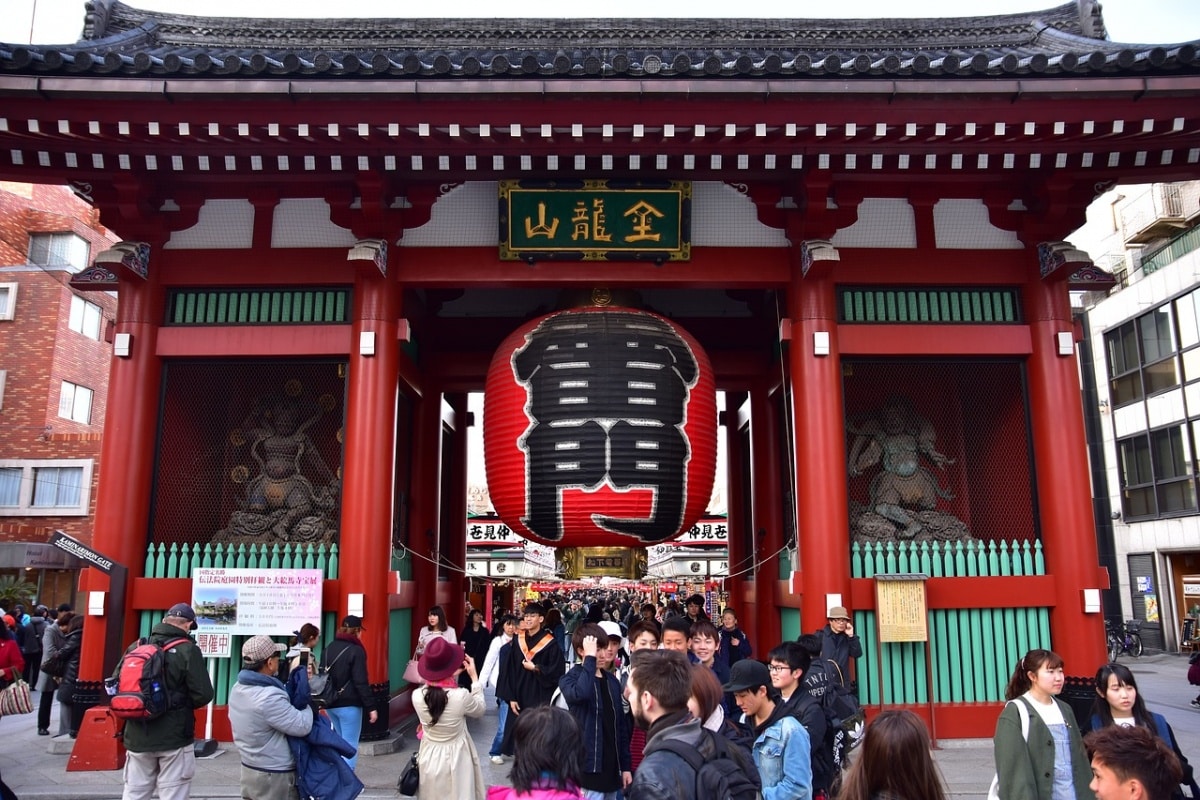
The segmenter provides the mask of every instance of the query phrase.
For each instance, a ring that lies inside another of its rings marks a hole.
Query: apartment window
[[[30,235],[29,263],[43,267],[64,268],[76,273],[86,267],[89,255],[89,247],[87,241],[72,233],[39,233]]]
[[[38,461],[0,460],[0,516],[85,516],[88,512],[93,466],[91,459]]]
[[[1180,381],[1176,356],[1177,348],[1170,304],[1166,304],[1105,334],[1110,395],[1114,406],[1121,406],[1178,385]]]
[[[0,369],[0,409],[3,409],[4,394],[7,375],[7,370]]]
[[[91,389],[70,382],[62,381],[60,397],[59,416],[68,419],[85,424],[90,424],[90,419],[93,393]]]
[[[68,325],[70,329],[99,342],[102,321],[103,321],[102,309],[97,305],[77,296],[72,296],[71,306]]]
[[[18,283],[0,283],[0,320],[12,320],[14,316]]]
[[[1122,506],[1124,515],[1128,518],[1167,516],[1197,511],[1197,500],[1193,466],[1192,439],[1181,425],[1137,435],[1118,442],[1119,465],[1122,487]],[[1192,435],[1198,432],[1200,421],[1192,421]]]

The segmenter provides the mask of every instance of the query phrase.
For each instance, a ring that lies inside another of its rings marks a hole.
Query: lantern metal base
[[[557,552],[560,568],[567,579],[576,579],[586,577],[610,577],[637,580],[645,576],[647,568],[647,549],[643,547],[623,547],[593,546],[591,547],[572,547],[558,548]]]

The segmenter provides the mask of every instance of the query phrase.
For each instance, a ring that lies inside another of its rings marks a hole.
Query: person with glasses
[[[248,639],[241,648],[242,668],[228,698],[228,713],[234,741],[241,758],[240,784],[243,797],[251,797],[257,800],[293,800],[296,796],[296,763],[287,736],[307,736],[313,725],[313,713],[307,708],[297,708],[292,705],[283,683],[277,677],[281,657],[278,645],[267,636],[257,635]]]
[[[831,667],[830,680],[851,691],[855,689],[850,670],[851,661],[862,656],[862,648],[860,639],[855,633],[848,610],[840,605],[830,609],[827,616],[827,624],[818,634],[821,638],[821,658]]]
[[[811,759],[813,798],[824,797],[828,788],[832,771],[831,743],[827,741],[828,727],[825,712],[820,703],[803,688],[802,681],[811,663],[811,656],[798,642],[783,642],[768,652],[768,666],[772,687],[780,693],[779,702],[784,713],[790,714],[805,728],[809,736]]]
[[[525,605],[523,620],[526,630],[516,634],[509,646],[509,652],[501,668],[496,695],[509,701],[511,714],[519,716],[522,710],[551,704],[553,695],[566,671],[563,652],[557,645],[553,633],[544,627],[545,610],[538,602]],[[507,727],[501,749],[502,754],[510,757],[514,754],[512,735],[512,727]]]

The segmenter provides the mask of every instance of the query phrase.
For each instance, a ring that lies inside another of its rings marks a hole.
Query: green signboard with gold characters
[[[500,181],[499,186],[500,259],[508,260],[653,261],[687,261],[690,256],[690,182],[652,182],[584,180],[580,181]]]

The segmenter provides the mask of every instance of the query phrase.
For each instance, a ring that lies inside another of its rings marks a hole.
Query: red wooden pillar
[[[145,562],[153,479],[162,369],[162,361],[156,354],[157,333],[164,316],[164,293],[160,283],[161,265],[153,266],[145,279],[120,274],[118,313],[114,332],[131,335],[131,356],[112,359],[111,364],[92,544],[96,551],[129,568],[124,613],[89,617],[80,660],[80,680],[97,681],[115,669],[115,663],[105,663],[105,643],[113,637],[124,645],[137,636],[138,627],[131,596],[133,578],[141,577]],[[86,591],[109,590],[109,578],[94,569],[87,570],[83,583],[84,595],[81,606],[86,604]],[[190,602],[190,597],[178,597],[175,601]]]
[[[812,631],[825,624],[828,594],[841,595],[842,605],[850,606],[850,574],[848,503],[843,394],[840,356],[838,351],[835,285],[828,262],[818,262],[803,276],[798,268],[789,288],[788,305],[791,322],[790,362],[795,426],[797,532],[799,548],[799,568],[803,583],[801,631]],[[816,354],[818,338],[828,345],[828,354]]]
[[[436,564],[439,551],[440,509],[440,477],[442,466],[442,393],[439,387],[431,381],[425,384],[422,395],[416,406],[414,417],[410,518],[408,546],[412,551],[412,577],[415,587],[415,594],[412,625],[414,640],[409,647],[415,646],[416,631],[427,622],[425,615],[429,608],[437,603],[438,585],[438,570]]]
[[[784,484],[780,468],[778,426],[778,414],[765,385],[758,385],[750,393],[750,422],[755,531],[754,541],[759,550],[759,562],[756,574],[757,636],[757,658],[764,658],[768,649],[780,643],[782,635],[778,593],[781,550],[784,543],[782,508],[780,492]]]
[[[747,498],[744,489],[744,473],[750,454],[744,451],[741,430],[741,411],[746,399],[744,393],[726,392],[725,410],[722,414],[726,444],[727,482],[727,523],[729,570],[731,577],[729,583],[730,601],[735,607],[743,627],[753,644],[759,642],[757,612],[758,604],[756,594],[758,585],[750,568],[753,563],[753,546],[752,521],[746,511]]]
[[[465,602],[469,581],[465,573],[467,552],[465,526],[466,514],[468,439],[469,416],[467,395],[463,394],[448,395],[447,400],[453,411],[453,427],[450,450],[446,455],[446,491],[442,500],[444,507],[443,554],[450,565],[449,582],[451,588],[446,610],[448,623],[453,627],[460,627],[465,619]]]
[[[1035,275],[1025,285],[1025,309],[1032,339],[1032,352],[1028,364],[1031,423],[1042,536],[1047,572],[1055,577],[1050,616],[1053,648],[1063,657],[1071,674],[1090,674],[1103,658],[1105,644],[1102,614],[1083,614],[1083,589],[1108,587],[1099,565],[1077,360],[1073,346],[1073,330],[1067,285],[1061,280],[1044,280]],[[1065,355],[1059,353],[1060,334],[1067,334],[1063,345],[1071,348]]]
[[[349,612],[349,594],[361,594],[369,678],[374,682],[386,680],[389,624],[388,575],[391,547],[399,356],[400,292],[394,280],[370,268],[364,268],[355,283],[345,440],[341,529],[339,618]]]

